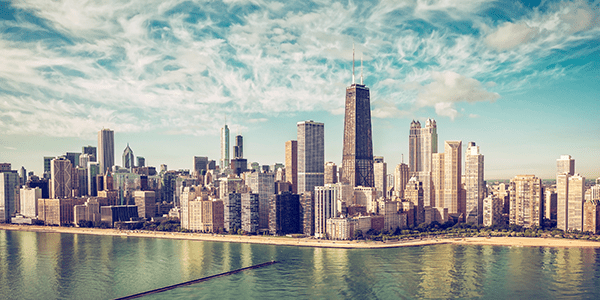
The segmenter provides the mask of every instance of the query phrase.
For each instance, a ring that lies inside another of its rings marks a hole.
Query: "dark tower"
[[[369,88],[362,84],[362,73],[361,76],[361,84],[354,83],[354,50],[353,52],[353,64],[352,85],[346,88],[345,117],[344,122],[344,137],[342,167],[342,177],[341,182],[347,183],[353,186],[357,186],[374,187],[373,156],[372,135],[370,105],[370,93]]]

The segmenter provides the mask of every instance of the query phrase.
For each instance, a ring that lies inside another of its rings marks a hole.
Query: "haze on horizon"
[[[358,3],[342,1],[277,2],[273,1],[104,1],[96,3],[65,1],[0,2],[0,161],[40,174],[43,170],[43,157],[81,151],[82,145],[97,145],[97,132],[104,127],[115,130],[116,164],[128,142],[136,155],[144,156],[148,165],[168,164],[169,169],[191,168],[193,155],[219,160],[219,129],[227,121],[233,135],[244,135],[244,153],[251,163],[271,164],[284,161],[284,141],[296,139],[296,123],[307,119],[325,123],[326,161],[341,162],[345,87],[351,84],[352,46],[356,45],[356,77],[360,78],[360,59],[364,65],[364,82],[371,90],[374,154],[386,158],[389,174],[407,153],[410,121],[435,118],[438,128],[440,150],[445,140],[463,140],[463,152],[470,141],[476,142],[485,158],[485,179],[511,178],[518,174],[534,174],[543,179],[555,177],[556,159],[567,153],[575,159],[576,172],[590,179],[600,177],[600,23],[600,1],[362,1]]]

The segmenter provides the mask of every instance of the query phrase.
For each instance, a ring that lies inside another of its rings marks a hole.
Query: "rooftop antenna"
[[[355,84],[355,51],[354,42],[353,45],[353,53],[352,70],[352,84]]]
[[[401,154],[401,163],[405,163],[403,161],[403,154]]]
[[[363,85],[363,57],[361,53],[361,85]]]

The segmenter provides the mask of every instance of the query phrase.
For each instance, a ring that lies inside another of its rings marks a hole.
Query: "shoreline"
[[[300,238],[265,236],[249,236],[196,233],[163,232],[159,231],[154,232],[134,230],[132,231],[126,230],[91,228],[67,227],[8,224],[0,224],[0,230],[5,230],[39,232],[77,234],[130,237],[155,238],[218,242],[225,242],[258,244],[286,246],[352,249],[375,249],[382,248],[415,247],[444,244],[467,245],[484,245],[514,247],[583,247],[600,248],[600,241],[594,241],[550,238],[516,237],[496,237],[434,238],[430,239],[386,242],[376,241],[358,241],[322,240],[311,238]]]

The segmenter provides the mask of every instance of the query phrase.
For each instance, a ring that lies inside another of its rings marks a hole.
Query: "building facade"
[[[541,225],[542,217],[542,185],[541,180],[534,175],[516,175],[510,182],[510,187],[514,192],[510,194],[510,208],[509,223],[528,228],[536,227]]]
[[[297,148],[297,141],[293,140],[285,142],[285,177],[288,182],[292,185],[292,193],[298,193],[298,184],[297,180],[298,172],[298,165],[297,161],[298,157]]]
[[[480,154],[479,147],[474,142],[470,142],[468,145],[465,157],[465,172],[464,176],[465,180],[466,202],[466,222],[478,225],[483,224],[483,215],[482,211],[483,205],[483,200],[485,196],[486,190],[484,178],[484,156]]]
[[[387,163],[384,162],[384,158],[381,156],[375,156],[373,165],[374,173],[374,186],[377,191],[377,198],[385,198],[387,189]]]
[[[97,159],[100,168],[99,171],[100,174],[104,174],[110,171],[115,162],[114,157],[115,153],[114,146],[114,131],[107,129],[103,129],[98,132],[98,159]]]
[[[324,181],[324,124],[310,120],[297,123],[297,148],[298,186],[298,193],[302,193],[308,191],[312,191],[315,186],[322,186]]]
[[[220,168],[222,172],[224,169],[229,167],[230,163],[230,148],[229,129],[226,123],[223,128],[221,128],[220,136],[221,156],[219,164],[220,162]]]

